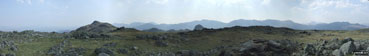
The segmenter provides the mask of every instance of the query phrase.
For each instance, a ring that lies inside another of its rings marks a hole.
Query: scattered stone
[[[97,48],[96,50],[95,48],[95,52],[94,50],[95,54],[99,55],[97,54],[104,53],[111,55],[109,56],[114,56],[113,51],[110,50],[106,48]]]
[[[83,48],[70,48],[70,49],[64,52],[63,55],[60,56],[81,56],[82,55],[87,51]]]
[[[163,41],[156,41],[155,43],[157,46],[164,47],[168,46],[168,43],[167,43]]]
[[[182,50],[176,53],[180,56],[200,56],[201,55],[200,52],[192,50]]]
[[[117,52],[121,54],[127,54],[128,52],[128,50],[121,48],[120,49],[119,48]]]
[[[133,46],[129,49],[134,50],[138,50],[138,47],[137,46]]]

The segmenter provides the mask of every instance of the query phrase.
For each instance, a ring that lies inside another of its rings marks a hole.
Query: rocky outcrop
[[[108,23],[104,23],[96,21],[92,22],[94,23],[78,28],[78,29],[71,32],[72,36],[73,37],[77,39],[81,39],[94,38],[107,38],[113,36],[111,35],[106,33],[109,32],[110,32],[117,29],[116,27]]]
[[[94,21],[93,23],[85,26],[83,26],[74,31],[79,31],[94,32],[101,33],[105,32],[109,32],[117,29],[118,28],[108,23],[98,22],[100,21]]]
[[[201,25],[199,24],[195,26],[194,30],[202,30],[206,28]]]
[[[298,44],[299,43],[288,40],[251,40],[247,42],[242,44],[240,49],[238,50],[242,53],[239,55],[244,56],[291,56],[293,52],[297,51]]]

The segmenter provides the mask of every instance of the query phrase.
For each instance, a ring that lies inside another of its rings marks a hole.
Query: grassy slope
[[[161,33],[139,32],[114,32],[111,34],[119,36],[118,38],[104,39],[83,39],[85,40],[77,39],[72,39],[50,38],[33,38],[34,40],[33,41],[25,42],[18,42],[14,43],[18,46],[18,51],[15,51],[16,55],[23,56],[37,56],[42,55],[46,56],[45,54],[48,50],[51,47],[60,43],[64,40],[69,40],[70,44],[65,47],[70,48],[77,48],[79,47],[86,48],[87,52],[86,51],[85,55],[90,56],[94,56],[93,52],[95,48],[98,48],[103,46],[103,44],[114,42],[117,43],[117,47],[106,47],[110,49],[112,49],[116,53],[116,49],[121,48],[125,48],[127,49],[132,46],[136,46],[139,47],[139,50],[150,51],[168,51],[189,50],[193,49],[194,50],[204,51],[219,46],[226,45],[224,46],[233,45],[237,45],[241,42],[244,42],[251,39],[286,39],[295,40],[300,42],[309,43],[314,42],[317,40],[322,39],[329,40],[333,38],[338,38],[342,39],[346,37],[351,37],[356,40],[369,39],[369,33],[365,32],[353,31],[307,31],[312,33],[312,35],[298,34],[289,35],[285,35],[280,33],[269,34],[265,34],[264,32],[253,31],[231,30],[227,30],[225,31],[220,31],[208,33],[200,32],[190,32],[193,36],[188,37],[189,39],[188,41],[184,41],[180,43],[176,43],[176,44],[172,41],[168,40],[167,42],[169,42],[169,46],[167,47],[158,47],[154,45],[155,40],[135,40],[135,35],[144,34],[167,34],[178,35],[175,33]],[[114,53],[118,56],[126,56],[126,54],[122,54]],[[7,53],[10,51],[8,50],[1,50],[2,53]],[[331,34],[331,36],[323,35],[325,34]],[[128,53],[132,53],[135,51],[131,51]],[[294,31],[297,32],[301,32],[299,31]]]

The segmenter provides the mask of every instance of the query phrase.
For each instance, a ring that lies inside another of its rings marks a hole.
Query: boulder
[[[304,55],[314,55],[316,52],[315,47],[311,44],[307,44],[304,48]]]
[[[344,56],[344,54],[338,49],[337,49],[333,51],[332,54],[332,55],[337,56]]]
[[[98,56],[111,56],[109,54],[103,53],[99,53]]]
[[[12,51],[17,51],[17,47],[15,46],[11,46],[10,49]]]
[[[191,50],[182,50],[176,53],[180,56],[200,56],[201,55],[199,51]]]
[[[96,50],[95,48],[95,52],[94,50],[95,54],[100,55],[102,53],[109,54],[109,56],[114,56],[113,51],[110,50],[106,48],[97,48]]]
[[[297,51],[298,44],[296,43],[298,42],[292,42],[288,40],[250,40],[250,41],[243,43],[239,49],[238,49],[241,53],[238,55],[243,56],[290,56],[293,52]]]
[[[129,49],[133,50],[137,50],[140,49],[136,46],[133,46]]]
[[[127,54],[128,52],[128,50],[121,48],[120,49],[119,48],[117,52],[121,54]]]
[[[348,41],[350,42],[345,43],[339,48],[341,52],[342,51],[343,54],[346,55],[353,52],[356,48],[353,42],[352,41]]]
[[[16,56],[16,54],[14,53],[10,53],[6,54],[6,56]]]
[[[218,56],[233,56],[231,52],[229,51],[222,50]]]
[[[348,43],[346,42],[353,41],[351,42],[355,41],[351,38],[348,37],[344,39],[341,41],[341,44]]]

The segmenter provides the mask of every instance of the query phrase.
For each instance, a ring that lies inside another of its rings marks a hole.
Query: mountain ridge
[[[303,30],[356,30],[366,28],[368,28],[368,26],[356,23],[345,22],[341,22],[323,23],[317,23],[313,25],[307,24],[302,24],[294,22],[290,20],[275,20],[271,19],[263,20],[255,20],[237,19],[239,20],[234,20],[230,22],[226,23],[214,20],[198,20],[189,22],[185,22],[176,24],[166,24],[148,23],[141,23],[137,22],[133,24],[118,24],[116,23],[112,25],[118,26],[122,26],[126,27],[135,28],[139,30],[151,29],[152,28],[157,28],[165,30],[169,30],[174,29],[178,30],[183,29],[193,29],[194,26],[198,24],[200,24],[205,27],[210,28],[219,28],[237,26],[265,26],[282,27],[286,27],[294,29]]]

